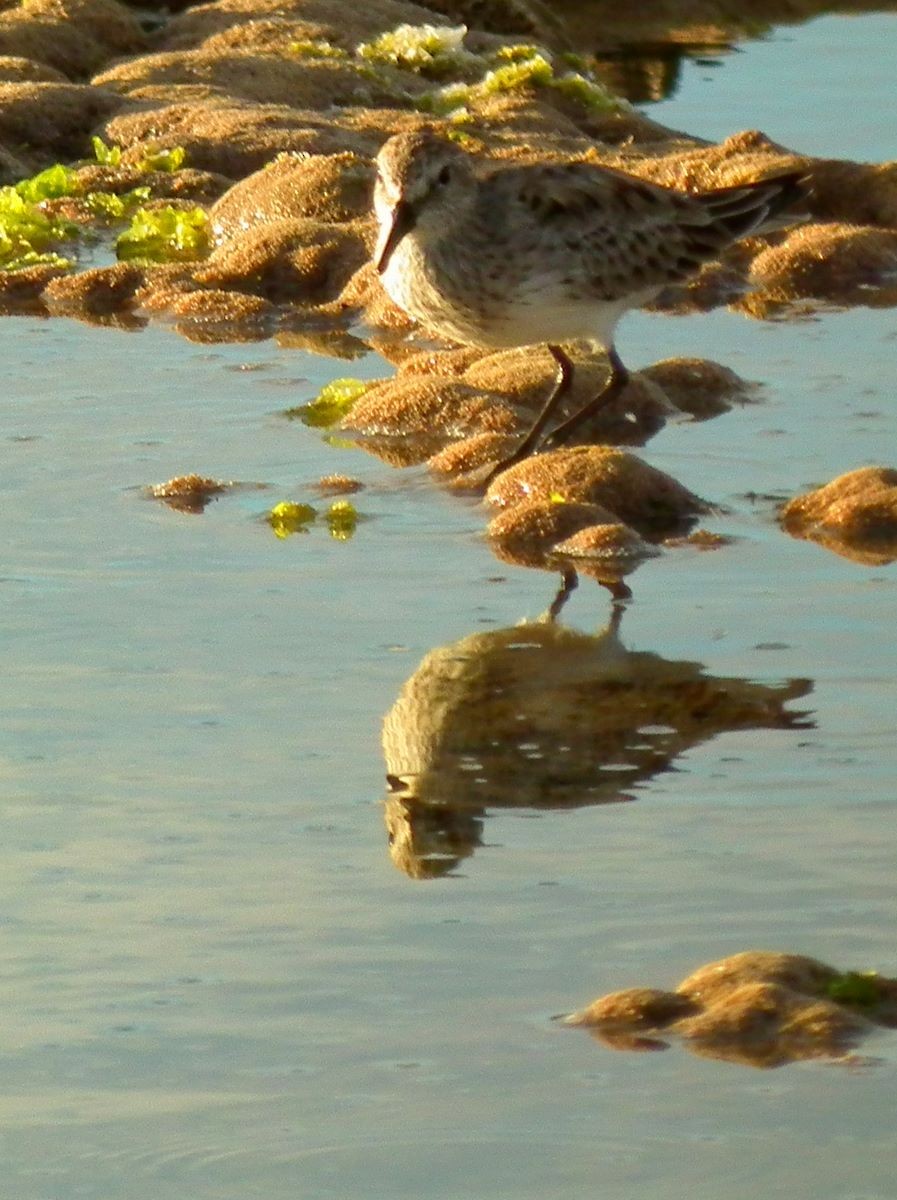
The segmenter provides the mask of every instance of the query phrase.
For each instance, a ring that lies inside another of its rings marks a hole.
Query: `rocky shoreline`
[[[536,352],[420,351],[410,320],[387,299],[371,266],[373,157],[387,136],[434,126],[478,156],[503,160],[592,160],[684,190],[730,185],[794,169],[804,171],[811,185],[808,221],[771,235],[744,240],[685,287],[669,289],[655,305],[666,312],[704,311],[727,304],[754,318],[801,316],[825,306],[897,304],[897,166],[809,158],[748,130],[714,146],[657,125],[615,94],[600,71],[626,40],[627,22],[607,3],[551,6],[519,0],[439,0],[427,8],[400,0],[374,0],[349,8],[335,0],[226,0],[186,7],[135,10],[114,0],[34,0],[0,11],[0,173],[9,188],[60,161],[70,164],[66,195],[51,194],[35,206],[42,215],[83,220],[51,254],[24,255],[0,275],[0,311],[42,313],[137,328],[150,319],[170,320],[183,335],[203,342],[293,337],[338,355],[346,342],[372,346],[400,368],[396,377],[370,389],[341,422],[396,466],[430,459],[438,480],[475,482],[477,470],[503,453],[551,384],[551,363]],[[624,395],[587,430],[589,441],[630,446],[646,442],[671,414],[713,415],[749,393],[751,387],[714,363],[674,360],[637,373]],[[603,535],[579,539],[602,561],[621,559],[613,549],[645,535],[622,521],[607,538],[608,514],[620,516],[621,497],[603,493],[602,505],[588,511],[590,483],[574,488],[562,473],[562,457],[547,455],[517,470],[532,509],[531,475],[561,470],[540,509],[531,512],[531,542],[522,558],[557,561],[557,542],[598,525]],[[150,220],[207,222],[194,244],[154,258],[92,265],[93,244],[112,235],[77,207],[97,195],[125,200],[139,192]],[[673,28],[661,3],[639,14],[638,29],[674,43],[720,44],[758,22],[806,18],[821,5],[746,4],[738,21],[722,6],[706,0],[685,7]],[[897,499],[877,485],[870,497],[875,519],[851,518],[841,538],[829,514],[822,544],[881,562],[897,556]],[[583,361],[577,374],[585,387],[600,379],[604,363]],[[602,476],[602,454],[583,451],[584,474]],[[847,483],[853,505],[864,503],[853,479]],[[557,500],[571,506],[558,527]],[[85,250],[77,231],[93,235]],[[489,496],[507,507],[505,491]]]

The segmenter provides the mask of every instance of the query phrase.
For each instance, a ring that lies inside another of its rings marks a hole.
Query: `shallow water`
[[[814,727],[731,731],[695,744],[667,770],[631,788],[633,803],[484,813],[480,842],[447,879],[411,880],[393,866],[387,850],[381,722],[407,680],[433,648],[539,616],[554,593],[552,577],[497,564],[483,542],[480,509],[437,492],[422,470],[399,472],[277,415],[337,375],[388,373],[378,358],[347,365],[272,345],[198,347],[157,326],[139,335],[22,318],[0,322],[7,397],[0,421],[4,562],[0,579],[4,728],[0,750],[6,834],[0,848],[5,1177],[16,1200],[367,1196],[443,1200],[589,1196],[893,1200],[895,1047],[887,1036],[863,1047],[878,1063],[851,1069],[811,1064],[762,1073],[685,1054],[618,1055],[548,1019],[620,986],[669,986],[702,962],[754,946],[811,954],[837,965],[895,973],[894,823],[897,567],[863,568],[778,532],[773,500],[867,462],[894,462],[896,321],[892,311],[855,310],[797,323],[761,323],[723,312],[685,319],[634,314],[623,327],[619,350],[633,367],[675,354],[706,355],[765,385],[758,402],[709,423],[668,426],[644,456],[726,510],[707,524],[737,540],[717,552],[672,551],[639,570],[621,636],[631,649],[703,664],[711,677],[812,680],[812,692],[788,707],[813,712]],[[366,520],[345,544],[320,529],[278,541],[261,517],[279,499],[314,500],[306,485],[333,470],[354,474],[368,485],[355,499]],[[144,499],[140,486],[190,471],[270,485],[229,495],[192,517]],[[570,626],[597,632],[609,618],[605,594],[584,582],[563,614]],[[756,92],[732,121],[792,141],[755,112]],[[863,58],[863,111],[879,102]],[[793,64],[804,31],[787,30]],[[713,77],[718,102],[732,58]],[[860,157],[845,141],[826,152]],[[768,48],[746,46],[739,65]],[[838,69],[858,75],[846,50]]]
[[[650,108],[651,115],[663,124],[715,141],[746,128],[760,129],[779,144],[815,156],[867,161],[892,160],[897,152],[892,115],[894,88],[893,53],[897,43],[897,11],[856,15],[831,14],[797,26],[778,27],[763,38],[738,47],[723,57],[683,58],[673,95]]]

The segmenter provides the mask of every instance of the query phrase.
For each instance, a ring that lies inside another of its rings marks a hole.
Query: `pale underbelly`
[[[608,348],[612,343],[615,329],[623,313],[649,300],[658,288],[610,302],[591,296],[573,299],[568,292],[547,280],[544,287],[527,286],[510,289],[506,295],[496,293],[492,283],[487,294],[473,295],[456,288],[451,292],[438,287],[399,248],[382,277],[385,290],[399,306],[432,333],[469,345],[497,349],[551,342],[585,341]]]

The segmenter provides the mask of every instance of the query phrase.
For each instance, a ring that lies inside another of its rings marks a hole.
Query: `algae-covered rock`
[[[576,502],[600,505],[648,539],[656,539],[686,531],[699,515],[710,510],[707,504],[674,479],[625,451],[605,446],[585,446],[550,452],[526,459],[503,472],[491,483],[486,495],[487,503],[504,508],[535,499],[571,503]]]
[[[674,407],[697,420],[706,420],[729,411],[734,405],[748,402],[756,396],[757,386],[742,379],[733,371],[721,365],[704,359],[678,357],[661,361],[639,371],[638,376],[657,385]]]
[[[51,66],[70,79],[84,79],[115,55],[135,53],[145,46],[147,40],[133,12],[115,0],[29,0],[0,14],[0,54],[31,59]]]
[[[213,236],[219,243],[266,223],[286,218],[311,218],[331,223],[371,217],[374,170],[369,158],[348,152],[329,155],[283,155],[236,184],[217,201],[209,211]]]
[[[197,281],[207,287],[236,289],[262,296],[273,302],[319,304],[336,298],[348,279],[370,255],[364,232],[356,226],[305,219],[283,218],[258,225],[215,249],[196,275]]]
[[[183,146],[189,162],[195,167],[238,179],[262,168],[280,153],[295,152],[328,154],[349,151],[371,158],[385,135],[349,127],[347,120],[282,105],[268,105],[218,98],[200,102],[177,103],[125,113],[108,122],[105,128],[106,138],[129,148],[126,156],[140,157],[157,146]]]
[[[587,528],[614,524],[617,520],[610,511],[596,504],[577,502],[567,503],[543,499],[528,499],[495,515],[487,527],[487,536],[494,551],[504,561],[523,566],[546,567],[560,543]]]
[[[523,347],[486,356],[472,363],[462,376],[465,382],[488,391],[522,407],[525,415],[521,416],[520,426],[523,430],[540,409],[556,384],[557,365],[545,348]],[[577,432],[577,437],[587,441],[615,445],[641,445],[661,429],[672,410],[669,404],[654,384],[635,373],[619,397],[610,404],[598,410]],[[554,423],[559,423],[568,415],[580,409],[603,389],[609,370],[605,357],[571,346],[569,357],[575,368],[569,395],[565,399]]]
[[[783,528],[794,537],[812,540],[844,557],[872,565],[883,564],[897,559],[897,468],[865,467],[843,474],[821,488],[794,498],[783,506],[780,516]]]
[[[276,321],[276,308],[261,297],[245,295],[241,292],[218,289],[204,289],[185,293],[172,299],[168,311],[176,320],[175,329],[188,340],[205,344],[233,342],[254,342],[270,337]]]
[[[514,565],[558,572],[563,576],[563,585],[549,611],[552,616],[558,615],[581,573],[609,589],[616,601],[628,600],[632,595],[623,580],[647,559],[658,554],[658,550],[608,510],[597,504],[561,501],[557,495],[549,499],[529,499],[502,511],[492,518],[487,529],[490,547],[500,560]]]
[[[773,1068],[801,1060],[843,1058],[877,1027],[897,1027],[897,981],[869,973],[844,972],[805,956],[750,950],[704,966],[685,979],[673,993],[646,988],[634,988],[606,995],[565,1019],[565,1024],[589,1028],[598,1040],[615,1049],[644,1049],[639,1039],[646,1033],[662,1033],[664,1039],[676,1038],[697,1055],[759,1068]],[[669,1041],[660,1039],[649,1048],[665,1048]]]
[[[770,306],[807,298],[843,304],[894,305],[897,300],[897,230],[838,223],[809,225],[793,230],[781,244],[769,247],[756,257],[751,265],[750,280],[756,294],[745,302],[755,308],[757,304]]]
[[[857,225],[877,225],[893,229],[897,227],[897,161],[875,164],[833,160],[817,160],[812,163],[811,172],[812,185],[811,208],[814,215],[824,221]]]
[[[125,103],[121,97],[98,88],[75,84],[47,82],[0,83],[0,141],[16,146],[28,148],[46,160],[83,157],[89,152],[90,136],[99,123],[106,120]]]
[[[145,281],[145,271],[141,266],[125,263],[119,263],[112,266],[89,269],[54,280],[49,284],[44,292],[44,299],[51,314],[85,318],[122,312],[133,307],[136,294]]]
[[[14,271],[0,271],[0,315],[11,315],[47,312],[43,297],[46,287],[55,280],[67,275],[69,266],[50,263],[37,263]]]
[[[438,380],[424,376],[413,375],[383,382],[371,388],[353,409],[343,427],[367,434],[449,438],[472,430],[488,432],[512,431],[516,426],[516,417],[509,406],[458,379]]]
[[[174,477],[163,483],[148,486],[145,490],[147,497],[163,501],[167,506],[176,510],[193,514],[201,514],[210,502],[234,486],[233,481],[223,481],[194,474]]]

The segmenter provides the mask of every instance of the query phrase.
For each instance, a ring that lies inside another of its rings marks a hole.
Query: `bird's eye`
[[[445,165],[440,171],[437,177],[437,181],[440,185],[444,185],[448,183],[451,177],[451,172],[449,166]]]

